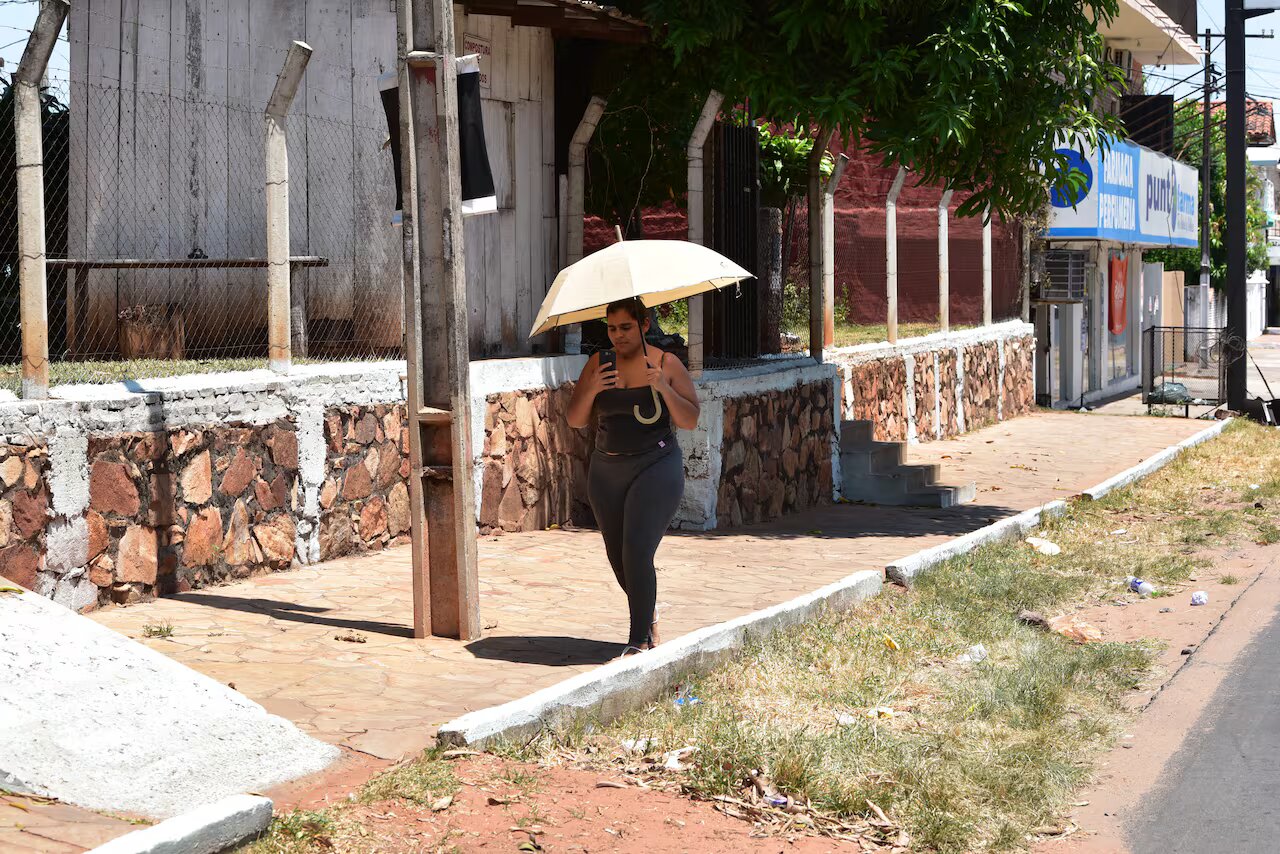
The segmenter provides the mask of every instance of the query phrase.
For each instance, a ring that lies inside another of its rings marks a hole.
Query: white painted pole
[[[703,245],[705,241],[704,153],[706,142],[722,104],[724,95],[712,89],[708,95],[687,147],[687,241]],[[688,354],[690,371],[695,376],[701,375],[705,360],[705,340],[706,308],[704,296],[699,295],[688,298]]]
[[[823,348],[835,346],[835,287],[834,278],[835,256],[835,235],[834,196],[849,160],[846,154],[842,153],[837,157],[832,173],[825,186],[823,196],[823,227],[822,232],[823,254],[823,319],[824,323]]]
[[[1030,231],[1024,223],[1021,228],[1021,292],[1021,318],[1024,323],[1030,322],[1030,294],[1031,238]]]
[[[982,239],[982,272],[983,326],[989,326],[992,322],[992,232],[991,211],[989,205],[984,211],[984,219]]]
[[[808,226],[809,289],[809,353],[815,362],[821,362],[825,332],[824,309],[824,244],[823,240],[824,224],[823,212],[825,195],[820,172],[821,164],[833,134],[833,130],[819,129],[808,162],[807,222]]]
[[[567,260],[566,267],[583,258],[583,235],[585,208],[585,168],[587,147],[596,129],[607,102],[599,96],[592,96],[570,141],[568,163]],[[576,354],[581,352],[581,328],[578,323],[565,328],[565,353]]]
[[[887,338],[889,343],[897,343],[898,303],[897,282],[898,274],[896,236],[896,209],[897,199],[905,179],[906,168],[900,166],[886,198],[886,285],[887,307]]]
[[[942,195],[938,207],[938,257],[939,279],[939,322],[941,332],[949,331],[949,205],[953,194],[953,190],[945,190]]]
[[[45,207],[40,84],[70,6],[63,0],[43,0],[30,37],[13,79],[15,114],[15,151],[16,155],[21,328],[23,361],[22,372],[22,394],[24,399],[44,399],[48,397],[49,374]]]
[[[299,317],[294,317],[291,289],[289,201],[288,177],[289,173],[286,130],[288,112],[312,53],[312,48],[303,42],[295,40],[291,45],[265,111],[265,142],[267,257],[269,353],[269,366],[272,371],[285,374],[290,370],[292,353],[291,332],[297,329],[301,346],[305,347],[306,313],[305,303],[299,303]]]

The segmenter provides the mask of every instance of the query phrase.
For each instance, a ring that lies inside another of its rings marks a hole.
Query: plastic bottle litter
[[[1060,546],[1048,540],[1037,537],[1028,537],[1025,542],[1030,545],[1039,553],[1048,556],[1052,556],[1060,554],[1062,550]]]
[[[789,805],[789,800],[786,796],[778,795],[775,795],[765,798],[765,802],[770,806],[784,809]]]
[[[1206,591],[1197,591],[1192,593],[1191,601],[1191,605],[1196,606],[1200,606],[1207,605],[1208,601],[1208,597]]]
[[[957,662],[962,663],[980,663],[988,659],[988,652],[984,645],[980,643],[972,646],[964,653],[957,658]]]
[[[678,690],[674,701],[674,705],[679,708],[695,705],[700,703],[700,699],[693,694],[691,689],[682,685]]]
[[[1155,586],[1148,582],[1133,576],[1129,576],[1126,580],[1126,584],[1129,590],[1133,592],[1138,593],[1141,597],[1146,598],[1152,595],[1156,592]]]

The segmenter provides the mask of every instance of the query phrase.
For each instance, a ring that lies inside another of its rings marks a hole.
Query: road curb
[[[89,854],[216,854],[259,834],[269,826],[273,812],[273,802],[265,797],[249,795],[234,795],[199,807],[149,827],[126,834],[93,849]]]
[[[643,654],[620,659],[509,703],[471,712],[440,727],[436,741],[443,746],[481,746],[502,738],[527,738],[545,728],[566,726],[576,720],[607,721],[650,703],[690,674],[705,672],[738,651],[749,638],[759,638],[811,619],[826,610],[846,610],[880,592],[884,580],[880,571],[860,571],[838,581],[774,606],[689,633]]]
[[[1019,539],[1042,523],[1043,519],[1063,515],[1069,506],[1066,501],[1056,500],[993,523],[977,530],[935,546],[914,553],[887,565],[884,570],[887,580],[908,587],[913,578],[952,558],[965,554],[985,544],[1011,539]]]
[[[1099,500],[1114,491],[1150,475],[1167,465],[1186,451],[1220,435],[1233,420],[1229,418],[1218,422],[1183,441],[1155,454],[1138,464],[1077,495],[1075,500]]]
[[[885,576],[890,581],[908,587],[914,577],[950,559],[967,553],[981,545],[1021,537],[1038,527],[1044,519],[1063,515],[1069,506],[1066,501],[1057,500],[996,522],[950,541],[909,555],[885,566]],[[1149,457],[1138,464],[1074,496],[1071,500],[1099,500],[1114,491],[1149,476],[1164,467],[1186,451],[1220,435],[1233,420],[1227,419],[1216,423],[1192,436]]]

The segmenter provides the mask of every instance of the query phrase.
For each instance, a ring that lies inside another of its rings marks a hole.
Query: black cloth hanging
[[[481,105],[479,59],[476,54],[457,58],[457,88],[462,210],[464,216],[495,212],[497,208],[495,186],[487,152]],[[398,76],[395,72],[389,72],[380,79],[380,93],[383,108],[387,118],[395,182],[395,204],[393,222],[401,221],[403,208],[403,189]]]

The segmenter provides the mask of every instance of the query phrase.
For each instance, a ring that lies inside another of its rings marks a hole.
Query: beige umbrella
[[[554,281],[538,313],[530,338],[559,326],[605,317],[605,307],[617,300],[639,297],[648,308],[732,285],[754,275],[710,248],[689,242],[674,240],[620,241],[590,255],[562,270]]]

